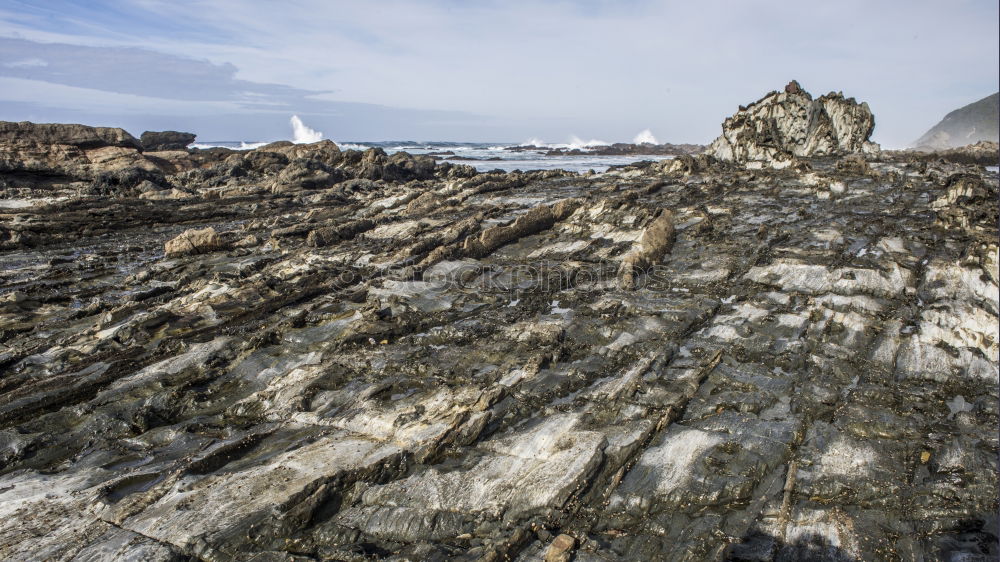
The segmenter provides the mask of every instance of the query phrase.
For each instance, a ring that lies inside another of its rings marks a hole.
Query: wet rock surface
[[[998,338],[997,174],[953,163],[802,157],[802,170],[749,170],[703,156],[627,166],[587,177],[560,172],[486,173],[399,154],[343,151],[329,141],[308,145],[277,143],[250,152],[182,151],[165,160],[134,153],[143,170],[111,182],[88,160],[90,178],[5,167],[0,240],[0,557],[7,560],[708,560],[988,560],[997,556]],[[142,195],[173,190],[177,196],[153,200]]]

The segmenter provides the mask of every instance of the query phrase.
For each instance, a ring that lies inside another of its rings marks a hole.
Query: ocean
[[[584,152],[603,143],[544,144],[533,142],[540,149],[512,151],[507,149],[524,145],[515,143],[509,144],[485,143],[391,141],[363,142],[336,142],[341,149],[365,150],[376,146],[389,154],[402,151],[412,154],[435,155],[439,157],[439,162],[448,162],[471,165],[481,172],[494,170],[513,171],[563,169],[569,171],[584,173],[590,170],[604,173],[610,166],[627,164],[645,160],[656,161],[671,158],[670,156],[654,155],[605,156],[593,154],[548,156],[546,152],[550,149],[579,149]],[[223,147],[238,150],[248,150],[262,146],[267,143],[238,141],[220,141],[214,142],[194,143],[193,148]]]

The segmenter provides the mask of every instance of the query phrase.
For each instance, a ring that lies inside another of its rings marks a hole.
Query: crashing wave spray
[[[650,129],[645,129],[636,135],[633,140],[633,144],[659,144],[657,140],[653,134]]]
[[[583,149],[601,146],[607,146],[611,143],[602,140],[592,139],[588,141],[584,141],[575,135],[572,135],[569,142],[565,147],[572,149]]]
[[[519,146],[534,146],[542,148],[559,149],[587,149],[602,146],[607,146],[611,144],[603,140],[593,139],[585,141],[575,135],[571,135],[567,143],[548,143],[534,136]]]
[[[290,120],[293,131],[293,137],[292,142],[297,144],[318,142],[322,139],[323,134],[308,127],[307,127],[297,115],[293,115]]]

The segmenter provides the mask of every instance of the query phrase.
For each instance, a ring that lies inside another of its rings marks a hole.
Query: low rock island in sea
[[[0,558],[7,560],[575,560],[986,560],[996,556],[998,419],[998,205],[995,142],[936,154],[881,151],[870,139],[875,120],[867,106],[837,93],[815,98],[793,83],[734,113],[708,151],[582,175],[560,171],[493,173],[401,153],[342,150],[334,143],[276,143],[247,151],[185,149],[190,137],[173,131],[135,138],[120,129],[0,122]]]

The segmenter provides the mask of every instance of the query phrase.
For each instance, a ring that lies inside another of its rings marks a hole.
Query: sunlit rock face
[[[4,560],[765,560],[984,560],[996,557],[998,377],[997,175],[982,168],[897,153],[893,159],[797,155],[795,168],[753,170],[704,155],[615,168],[605,174],[484,173],[401,154],[342,150],[333,143],[277,143],[251,151],[126,152],[144,167],[87,161],[86,175],[53,174],[65,142],[40,140],[0,175],[0,558]],[[834,151],[833,133],[810,143]]]
[[[28,172],[69,176],[93,177],[94,173],[131,166],[148,167],[140,154],[142,147],[139,141],[123,129],[61,124],[37,124],[29,122],[0,122],[0,171],[5,173]]]
[[[791,164],[794,157],[812,157],[854,154],[873,155],[879,152],[879,146],[869,140],[875,125],[874,117],[865,102],[858,103],[852,98],[845,98],[841,93],[831,93],[814,99],[793,80],[782,92],[773,91],[725,120],[722,135],[711,144],[707,152],[718,159],[753,166],[785,167]]]

